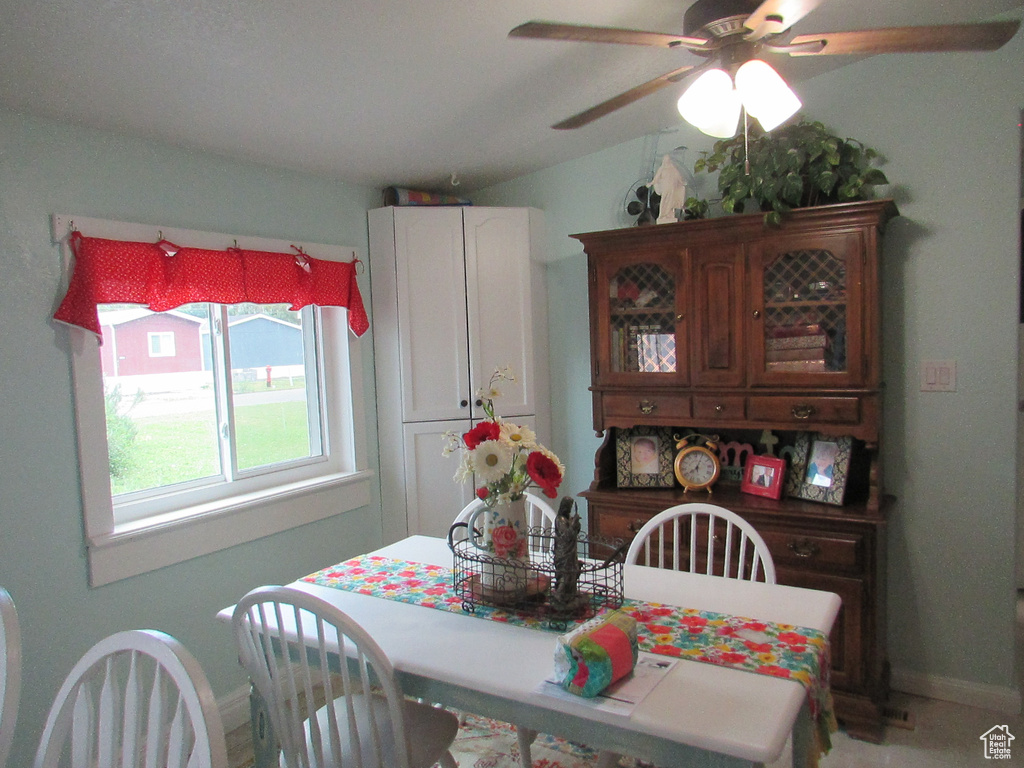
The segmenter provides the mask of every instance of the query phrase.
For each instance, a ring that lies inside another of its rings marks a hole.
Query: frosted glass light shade
[[[801,106],[801,101],[772,67],[763,61],[753,59],[744,63],[736,73],[736,88],[743,106],[749,114],[757,119],[765,131],[771,131],[798,111]]]
[[[690,85],[679,99],[677,106],[682,117],[704,133],[719,138],[729,138],[736,133],[742,106],[729,74],[720,69],[712,69],[705,72]]]

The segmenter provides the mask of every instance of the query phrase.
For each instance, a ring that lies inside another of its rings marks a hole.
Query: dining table
[[[502,620],[489,620],[455,605],[443,610],[366,593],[311,575],[293,581],[288,586],[316,595],[358,621],[390,658],[405,694],[456,709],[651,762],[659,768],[726,768],[758,766],[778,761],[791,735],[794,768],[816,765],[815,716],[807,688],[793,679],[689,659],[684,655],[627,713],[597,706],[594,700],[572,695],[546,695],[544,682],[551,678],[559,633]],[[814,631],[827,637],[840,610],[840,597],[829,592],[636,565],[621,565],[623,597],[646,604],[673,606]],[[438,566],[447,574],[453,566],[453,551],[444,539],[414,534],[365,555],[380,561]],[[231,623],[233,605],[218,612],[217,619]],[[261,704],[254,692],[254,730]],[[341,563],[319,573],[345,573]],[[827,641],[823,660],[827,678]],[[259,733],[266,736],[265,719]],[[267,757],[274,748],[261,750]]]

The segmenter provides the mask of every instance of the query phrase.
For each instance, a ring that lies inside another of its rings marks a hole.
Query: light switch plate
[[[928,392],[956,392],[956,360],[927,360],[921,362],[921,391]]]

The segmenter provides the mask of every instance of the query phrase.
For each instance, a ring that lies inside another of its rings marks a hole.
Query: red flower
[[[652,653],[663,655],[676,656],[681,656],[682,650],[674,646],[668,645],[655,645],[651,650]]]
[[[557,489],[562,481],[562,476],[558,466],[552,459],[539,451],[529,453],[526,466],[528,474],[537,484],[546,496],[554,499],[557,495]]]
[[[778,633],[777,640],[788,645],[803,645],[808,641],[806,636],[797,632],[789,631]]]
[[[791,675],[790,671],[776,665],[763,665],[757,669],[757,672],[773,676],[785,678],[789,678]]]
[[[477,489],[476,494],[478,498],[482,500],[486,500],[489,495],[489,491],[486,486],[484,486]]]
[[[746,656],[744,654],[736,652],[722,652],[719,657],[720,662],[724,664],[741,664],[746,660]]]
[[[497,423],[489,421],[484,421],[479,423],[463,435],[463,439],[468,449],[473,450],[481,443],[490,440],[497,440],[500,435],[500,428]]]

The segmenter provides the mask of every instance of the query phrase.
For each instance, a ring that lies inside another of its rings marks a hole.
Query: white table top
[[[807,695],[803,686],[795,682],[700,662],[681,661],[628,717],[594,709],[583,699],[576,703],[537,694],[535,689],[552,670],[556,634],[296,581],[289,585],[318,595],[353,617],[374,637],[392,661],[407,694],[569,738],[593,746],[651,760],[663,768],[685,765],[728,766],[777,760]],[[624,593],[630,598],[730,614],[830,631],[841,604],[834,593],[775,585],[760,584],[638,566],[624,566]],[[414,535],[372,553],[398,559],[452,567],[452,554],[444,540]],[[217,618],[230,622],[232,607],[220,611]]]

